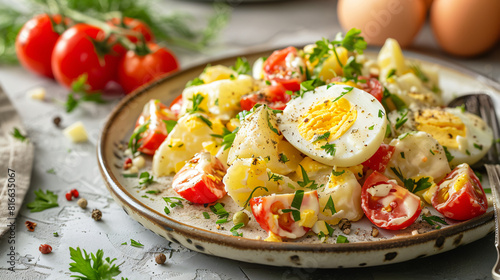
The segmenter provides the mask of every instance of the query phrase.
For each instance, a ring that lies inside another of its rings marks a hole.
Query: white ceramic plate
[[[202,212],[209,210],[200,205],[191,206],[187,205],[182,209],[174,208],[168,216],[163,210],[166,204],[161,197],[175,195],[169,188],[158,195],[146,194],[146,190],[166,188],[161,186],[168,183],[168,178],[157,178],[158,182],[144,190],[137,188],[138,182],[137,178],[125,178],[121,167],[124,159],[120,145],[128,140],[132,132],[133,126],[145,103],[151,99],[158,99],[167,105],[182,92],[186,82],[198,76],[206,66],[201,65],[180,72],[136,91],[122,100],[110,115],[103,129],[97,151],[99,166],[106,185],[117,203],[134,219],[157,234],[167,239],[199,252],[242,261],[269,265],[320,268],[329,268],[371,266],[394,263],[444,252],[479,239],[494,230],[493,213],[491,209],[485,215],[463,222],[448,221],[450,224],[439,229],[433,229],[425,222],[417,223],[407,230],[395,232],[381,230],[380,236],[373,238],[370,233],[372,225],[365,218],[353,224],[351,234],[347,235],[350,243],[338,244],[333,243],[321,244],[316,236],[312,235],[295,242],[285,242],[279,243],[262,241],[263,232],[251,232],[242,228],[243,237],[232,236],[229,230],[233,223],[223,224],[221,229],[216,229],[214,214],[210,220],[203,219]],[[496,107],[500,109],[500,84],[471,71],[443,61],[417,54],[405,53],[408,58],[416,60],[422,64],[436,64],[439,68],[440,86],[446,94],[444,96],[445,102],[460,94],[475,92],[484,92],[493,96]],[[210,62],[211,65],[233,65],[236,57]],[[244,55],[251,62],[259,57],[269,55],[270,51]],[[229,207],[230,199],[226,197],[226,209],[233,213],[238,209]],[[420,234],[411,234],[417,229],[422,229]],[[338,228],[334,235],[342,234]],[[148,164],[151,165],[151,158],[147,158]]]

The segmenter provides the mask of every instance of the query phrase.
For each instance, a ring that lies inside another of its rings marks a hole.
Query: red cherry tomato
[[[142,36],[146,42],[152,42],[155,40],[154,35],[150,28],[147,24],[140,20],[132,18],[126,17],[121,18],[113,18],[108,21],[108,24],[137,32],[137,35],[127,35],[127,37],[131,42],[135,43],[143,39],[138,37]]]
[[[61,84],[70,87],[73,82],[83,74],[87,74],[87,83],[92,91],[104,89],[109,82],[114,79],[120,58],[113,48],[113,39],[107,38],[105,32],[97,27],[85,24],[77,24],[65,31],[58,40],[54,48],[51,61],[54,75],[57,81]]]
[[[175,98],[172,102],[169,108],[173,114],[174,113],[178,118],[178,116],[182,107],[183,102],[182,95],[181,93],[180,95]]]
[[[201,204],[212,203],[225,196],[226,194],[225,188],[222,179],[226,172],[226,169],[223,163],[208,152],[201,152],[196,155],[184,165],[174,177],[172,183],[173,189],[183,198],[191,202]]]
[[[381,145],[375,153],[374,155],[364,162],[361,164],[365,167],[367,167],[375,171],[382,173],[385,171],[386,167],[392,156],[396,147],[392,146],[382,143]]]
[[[446,217],[451,219],[460,220],[467,220],[480,215],[486,212],[488,207],[487,199],[485,193],[479,180],[473,171],[468,165],[464,163],[458,166],[451,172],[438,184],[438,188],[432,198],[432,204],[435,209]]]
[[[51,66],[51,56],[56,42],[60,36],[58,32],[55,31],[51,19],[56,25],[62,23],[62,17],[59,15],[52,15],[42,14],[37,16],[36,16],[24,24],[17,36],[15,46],[17,56],[22,66],[27,69],[33,72],[50,78],[54,77]]]
[[[259,92],[252,93],[245,95],[241,98],[240,103],[242,110],[251,110],[255,104],[266,104],[271,108],[277,110],[284,110],[286,107],[286,103],[291,100],[291,96],[288,94],[286,94],[286,88],[281,84],[276,84],[270,86]]]
[[[51,253],[52,249],[52,247],[50,245],[46,244],[41,244],[39,247],[39,251],[43,254],[47,254]]]
[[[121,61],[118,70],[118,81],[127,94],[141,86],[178,70],[179,66],[176,58],[172,52],[166,48],[157,45],[153,43],[148,43],[147,46],[151,52],[144,55],[140,55],[133,51],[128,51]]]
[[[296,91],[300,90],[300,83],[305,80],[305,75],[303,73],[305,66],[301,69],[300,65],[304,65],[303,59],[297,55],[297,49],[294,47],[288,47],[284,49],[275,51],[265,60],[263,67],[265,79],[277,83],[282,84],[287,90]],[[291,62],[296,59],[301,62],[299,66]]]
[[[136,128],[143,125],[147,124],[147,129],[140,137],[138,150],[143,153],[153,155],[168,135],[167,127],[165,121],[170,120],[174,120],[175,116],[170,111],[167,107],[158,100],[150,100],[145,106],[143,112],[139,117],[136,123]],[[132,161],[130,161],[131,166]]]
[[[301,226],[308,221],[295,221],[291,212],[283,212],[284,209],[292,209],[292,203],[296,194],[274,194],[269,196],[255,197],[250,200],[250,205],[253,215],[263,230],[271,232],[280,237],[293,239],[301,237],[307,233],[311,227]],[[319,201],[317,191],[312,191],[308,192],[304,192],[302,202],[299,209],[294,209],[300,211],[301,215],[307,211],[317,214],[319,211]]]
[[[365,214],[372,223],[378,227],[390,230],[396,230],[403,229],[411,225],[417,219],[421,212],[421,207],[420,198],[394,182],[375,170],[366,180],[363,186],[361,196],[361,205]]]
[[[372,78],[362,76],[358,78],[358,84],[362,90],[363,90],[369,93],[373,96],[380,102],[381,102],[383,95],[383,87],[379,80],[375,78]],[[367,82],[362,82],[365,81]]]

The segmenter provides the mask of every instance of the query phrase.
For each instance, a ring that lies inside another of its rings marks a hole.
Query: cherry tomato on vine
[[[139,49],[135,51],[129,50],[121,60],[118,69],[118,81],[126,93],[129,93],[141,86],[178,70],[179,68],[176,56],[167,48],[161,47],[154,43],[147,43],[147,47],[144,51]]]
[[[116,50],[115,39],[111,38],[100,28],[86,24],[76,24],[64,32],[58,40],[54,48],[51,60],[53,73],[56,80],[61,84],[68,87],[79,77],[83,74],[87,73],[87,83],[92,91],[105,89],[107,84],[114,79],[120,58]]]
[[[58,26],[64,27],[60,24],[63,23],[61,15],[56,15],[40,14],[26,22],[17,35],[15,45],[16,54],[22,66],[27,69],[33,72],[50,78],[54,77],[51,66],[51,56],[55,45],[60,35],[58,32]]]
[[[137,19],[127,17],[119,18],[115,17],[108,21],[108,24],[112,25],[126,29],[138,32],[137,36],[131,35],[127,35],[127,37],[131,42],[135,43],[143,39],[137,37],[142,36],[146,42],[154,42],[155,38],[153,33],[148,25],[142,21]]]
[[[197,154],[184,165],[174,177],[172,183],[172,188],[183,198],[191,202],[201,204],[212,203],[225,196],[226,192],[222,178],[226,173],[226,169],[223,163],[217,158],[213,156],[208,152],[201,152]]]
[[[432,198],[432,204],[435,209],[446,217],[451,219],[460,220],[467,220],[487,212],[488,204],[486,196],[479,179],[468,165],[464,163],[458,166],[451,172],[438,184],[438,188]]]
[[[396,230],[403,229],[411,225],[419,216],[422,209],[419,197],[409,191],[405,188],[400,186],[375,170],[366,180],[363,186],[361,194],[361,205],[364,212],[367,217],[372,223],[378,227],[390,230]]]

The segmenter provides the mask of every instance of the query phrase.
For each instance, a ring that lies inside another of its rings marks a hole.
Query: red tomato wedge
[[[483,214],[487,211],[488,205],[486,195],[478,178],[470,167],[465,163],[458,166],[443,179],[438,185],[438,189],[434,194],[432,200],[432,204],[436,210],[448,218],[458,220],[467,220]]]
[[[363,186],[361,194],[361,205],[365,214],[372,223],[378,227],[390,230],[398,230],[403,229],[411,225],[419,216],[422,209],[419,197],[407,190],[407,189],[396,184],[394,180],[391,180],[375,170],[366,180]]]
[[[392,146],[382,143],[381,145],[375,153],[374,155],[364,162],[361,164],[365,167],[367,167],[375,171],[382,173],[385,171],[386,167],[392,156],[396,147]]]
[[[305,78],[305,74],[301,73],[305,70],[303,59],[297,55],[297,49],[294,47],[288,47],[284,49],[275,51],[265,60],[263,67],[265,80],[268,80],[283,85],[287,90],[296,91],[300,90],[300,84]],[[303,66],[301,70],[301,65]]]
[[[245,95],[241,98],[240,103],[242,110],[250,110],[257,104],[264,104],[268,105],[271,109],[278,110],[284,110],[287,102],[291,100],[291,96],[288,94],[286,94],[286,89],[283,85],[279,84],[275,84],[268,87],[261,91]]]
[[[273,194],[269,196],[255,197],[250,200],[250,206],[253,214],[256,220],[264,231],[275,233],[274,234],[283,238],[295,239],[303,236],[307,233],[317,220],[317,215],[319,211],[319,201],[317,191],[304,192],[298,191],[294,194]],[[300,213],[300,220],[295,220],[293,212],[286,212],[288,208]],[[301,202],[297,202],[297,196],[298,192],[303,194]],[[295,202],[298,207],[293,207]]]
[[[183,198],[191,202],[201,204],[212,203],[225,196],[226,194],[225,188],[222,179],[226,172],[226,168],[222,162],[208,152],[200,152],[185,164],[174,177],[172,183],[173,189]]]
[[[143,113],[139,117],[136,123],[136,128],[147,124],[147,130],[140,137],[138,151],[146,154],[153,155],[167,136],[168,136],[167,126],[165,121],[176,119],[174,114],[172,114],[168,108],[158,100],[151,100],[144,106]]]

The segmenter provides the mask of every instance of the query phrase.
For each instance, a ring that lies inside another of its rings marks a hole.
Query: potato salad
[[[173,189],[178,196],[164,198],[167,204],[166,213],[183,202],[208,206],[224,214],[223,198],[242,210],[227,216],[224,223],[233,221],[231,232],[235,235],[251,220],[256,221],[262,230],[267,232],[267,241],[279,242],[297,240],[311,232],[323,238],[333,235],[333,227],[367,218],[377,229],[398,230],[407,228],[419,218],[430,219],[424,208],[432,208],[440,214],[434,221],[465,220],[484,214],[488,207],[487,199],[479,178],[470,166],[478,162],[487,152],[493,141],[492,131],[481,118],[460,108],[447,108],[442,100],[437,70],[405,58],[397,42],[389,38],[376,57],[368,57],[364,52],[367,44],[360,35],[360,30],[353,29],[344,34],[338,34],[334,40],[323,39],[303,48],[289,47],[275,51],[268,57],[262,57],[251,64],[244,58],[238,58],[234,66],[210,65],[197,77],[188,83],[180,95],[170,104],[166,105],[157,100],[152,100],[146,104],[129,142],[130,160],[142,153],[152,156],[152,175],[156,177],[172,176],[172,183],[162,187]]]

